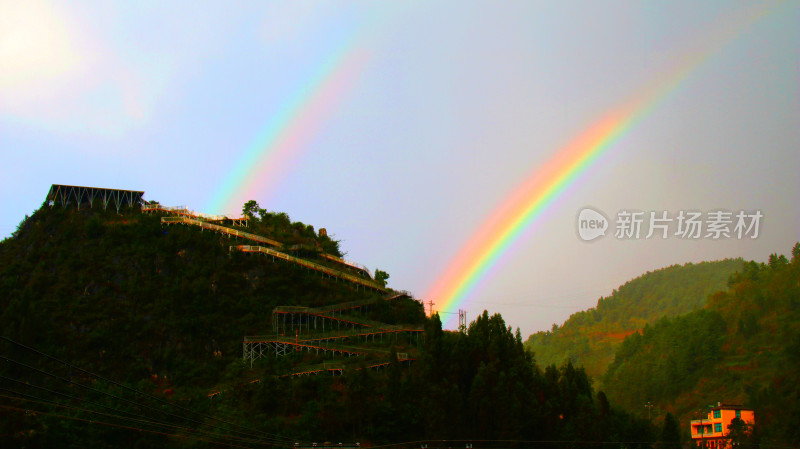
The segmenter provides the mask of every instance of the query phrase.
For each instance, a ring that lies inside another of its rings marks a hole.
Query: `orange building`
[[[699,448],[704,444],[708,449],[724,449],[730,446],[730,442],[728,437],[729,431],[728,427],[735,418],[741,419],[748,427],[754,425],[754,411],[739,405],[718,403],[716,407],[711,408],[706,419],[692,420],[690,424],[692,441],[693,440]]]

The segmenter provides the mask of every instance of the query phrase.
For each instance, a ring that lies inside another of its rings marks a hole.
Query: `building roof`
[[[92,187],[52,184],[45,200],[51,204],[61,204],[65,206],[68,204],[73,204],[80,208],[84,203],[91,207],[96,200],[106,209],[110,204],[117,208],[117,212],[123,206],[132,206],[135,204],[141,204],[143,200],[144,191],[138,191],[115,189]]]
[[[753,411],[753,409],[739,404],[730,404],[718,403],[717,406],[710,408],[710,410],[746,410]]]

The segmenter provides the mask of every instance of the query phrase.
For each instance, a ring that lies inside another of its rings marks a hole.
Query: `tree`
[[[390,275],[386,272],[376,268],[374,276],[375,280],[385,287],[386,286],[386,282],[390,277]]]
[[[246,216],[252,219],[254,218],[256,213],[259,211],[259,207],[258,203],[254,200],[248,200],[243,206],[242,212],[243,216]]]
[[[734,418],[728,426],[728,437],[731,443],[734,447],[739,446],[747,442],[749,431],[749,427],[744,421],[737,417],[738,418]]]
[[[610,405],[606,395],[603,391],[599,391],[596,396],[596,400],[601,418],[604,419],[609,415],[610,411]]]
[[[665,417],[658,449],[681,449],[681,435],[678,422],[671,413],[667,413]]]

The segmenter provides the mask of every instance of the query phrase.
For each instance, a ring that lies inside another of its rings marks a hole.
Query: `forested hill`
[[[698,418],[696,410],[719,401],[749,406],[756,410],[756,438],[765,447],[800,447],[800,347],[800,243],[792,249],[791,261],[784,256],[772,255],[767,263],[747,262],[741,272],[731,277],[729,288],[710,297],[705,307],[679,317],[662,319],[625,339],[604,377],[604,385],[610,397],[632,410],[638,410],[649,401],[682,417],[684,422]]]
[[[421,304],[407,296],[385,301],[392,294],[367,289],[278,258],[230,250],[231,246],[254,243],[194,226],[166,224],[161,220],[175,215],[141,213],[139,206],[118,213],[98,207],[44,206],[22,221],[14,234],[0,243],[0,335],[73,365],[73,369],[7,340],[0,340],[0,355],[15,361],[0,364],[0,389],[17,392],[12,396],[56,400],[86,407],[87,401],[98,402],[97,394],[66,384],[58,379],[80,380],[83,385],[98,381],[77,372],[76,367],[165,399],[170,398],[195,410],[208,408],[208,394],[258,379],[268,370],[281,376],[316,360],[300,356],[286,358],[268,368],[256,364],[255,370],[246,369],[242,361],[243,336],[277,334],[272,325],[273,311],[277,306],[320,307],[345,303],[374,303],[363,319],[421,327],[426,319]],[[0,409],[0,446],[9,435],[21,436],[11,445],[47,445],[60,440],[60,447],[91,447],[110,438],[105,430],[93,441],[76,422],[21,418],[16,410]],[[247,231],[263,233],[300,249],[291,254],[309,258],[321,252],[339,256],[338,242],[316,234],[311,226],[289,220],[288,215],[256,210],[262,217],[252,216]],[[93,384],[127,400],[138,399],[127,391],[100,382]],[[32,410],[37,403],[0,401],[0,405]],[[127,402],[112,401],[115,408],[131,413]],[[334,265],[339,269],[342,264],[316,258],[314,263]],[[87,394],[78,400],[65,399],[65,394],[73,394]],[[137,408],[133,413],[147,416],[151,411]],[[391,348],[387,343],[380,347],[388,355]],[[76,440],[63,440],[74,432]],[[164,446],[152,442],[141,447]],[[364,274],[365,282],[375,281]],[[100,418],[83,414],[81,418]],[[49,412],[60,414],[57,407]]]
[[[598,442],[597,449],[650,447],[654,433],[649,422],[616,409],[601,392],[596,394],[584,370],[571,364],[539,368],[501,316],[483,313],[462,332],[443,332],[438,316],[425,317],[421,304],[407,295],[382,288],[388,274],[376,269],[374,280],[361,268],[341,260],[337,243],[302,223],[292,223],[286,214],[267,212],[251,201],[244,206],[248,228],[228,228],[169,208],[153,207],[153,215],[143,214],[138,205],[119,214],[98,207],[44,206],[22,222],[13,236],[0,242],[0,447],[115,448],[168,447],[287,447],[329,441],[359,443],[364,447],[385,443],[414,441],[413,448],[434,439],[441,445],[464,447],[464,440],[504,440],[500,447],[528,447],[507,441],[557,442],[555,449],[577,440]],[[330,271],[351,268],[350,274]]]
[[[230,246],[250,243],[194,226],[164,225],[160,214],[146,215],[135,209],[120,214],[100,208],[42,207],[22,222],[14,235],[0,244],[0,330],[66,358],[122,380],[159,376],[206,392],[219,382],[221,372],[230,364],[242,358],[242,341],[244,335],[263,335],[271,330],[273,308],[280,306],[318,307],[385,296],[373,291],[355,288],[328,276],[260,255],[231,251]],[[291,223],[286,214],[278,214],[281,219],[268,230],[292,243],[315,244],[313,228],[301,223]],[[414,309],[409,320],[421,324],[424,318],[421,306],[412,299],[408,305]],[[252,220],[248,231],[259,232],[265,227],[262,220]],[[338,252],[335,242],[324,236],[323,244]]]
[[[532,334],[525,343],[526,348],[534,352],[536,360],[543,365],[560,364],[569,359],[575,364],[583,366],[592,377],[599,378],[613,359],[616,349],[626,336],[663,317],[684,314],[704,305],[708,295],[724,289],[728,278],[742,266],[742,259],[728,259],[720,261],[704,262],[696,264],[675,265],[645,274],[624,284],[607,297],[599,299],[596,307],[573,314],[561,327],[554,325],[552,330]]]

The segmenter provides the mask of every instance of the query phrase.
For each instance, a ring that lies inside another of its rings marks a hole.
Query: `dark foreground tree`
[[[671,413],[667,413],[665,417],[659,443],[659,449],[681,449],[681,437],[679,425],[677,421]]]

